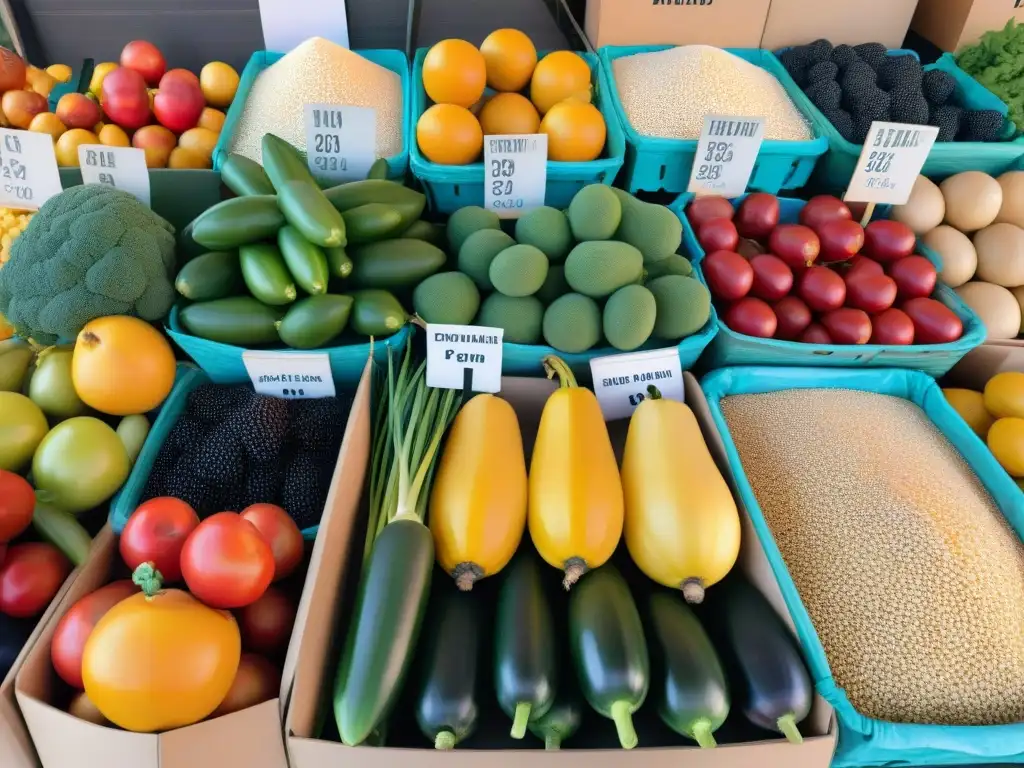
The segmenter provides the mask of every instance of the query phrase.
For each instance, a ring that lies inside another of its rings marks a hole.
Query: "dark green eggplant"
[[[544,741],[546,750],[557,750],[561,748],[561,743],[572,737],[579,728],[583,712],[582,704],[579,697],[573,692],[565,692],[565,683],[563,682],[554,703],[545,715],[529,724],[530,731],[536,736]]]
[[[429,608],[428,635],[423,676],[417,704],[417,721],[422,732],[439,749],[450,749],[473,733],[477,724],[478,710],[476,696],[481,628],[480,607],[473,592],[460,593],[445,582],[442,589],[437,589]]]
[[[638,742],[631,715],[644,703],[650,684],[649,656],[639,613],[626,583],[616,568],[609,563],[590,572],[575,585],[569,594],[569,635],[573,661],[583,694],[590,706],[603,716],[614,721],[622,748],[634,748]]]
[[[734,576],[724,584],[719,596],[717,612],[742,684],[744,716],[756,726],[781,733],[792,743],[802,743],[802,738],[797,726],[810,712],[814,693],[812,681],[793,634],[758,589],[743,579]]]
[[[647,635],[655,663],[653,686],[657,695],[659,716],[669,728],[706,748],[717,746],[713,734],[728,717],[730,706],[729,691],[721,662],[707,634],[694,613],[679,594],[659,591],[651,594],[648,603]]]
[[[511,736],[519,740],[525,736],[528,723],[544,716],[553,704],[557,682],[557,641],[551,607],[544,589],[540,563],[530,547],[523,547],[507,569],[499,592],[495,632],[494,661],[494,678],[498,701],[502,709],[513,721]]]

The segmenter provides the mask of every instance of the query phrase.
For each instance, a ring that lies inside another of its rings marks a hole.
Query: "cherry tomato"
[[[158,497],[145,502],[136,509],[127,522],[121,536],[119,545],[121,556],[132,571],[144,562],[152,562],[166,583],[181,581],[180,555],[186,539],[199,524],[199,519],[193,508],[185,502],[171,497]]]
[[[295,522],[282,507],[271,504],[254,504],[242,511],[241,517],[253,524],[270,547],[273,554],[275,566],[274,581],[278,581],[292,574],[302,561],[304,553],[304,541],[300,530]]]
[[[259,600],[239,610],[237,614],[242,640],[243,648],[270,656],[279,654],[286,650],[293,627],[297,609],[296,603],[280,589],[270,586]]]
[[[85,644],[95,625],[112,607],[140,590],[129,580],[120,580],[111,583],[79,599],[60,620],[55,630],[51,643],[51,659],[56,672],[63,680],[76,689],[84,688],[82,677],[82,657]]]
[[[243,653],[232,685],[223,701],[210,716],[211,719],[252,707],[279,696],[281,673],[271,662],[260,656],[249,653]]]
[[[195,597],[210,607],[226,609],[243,607],[256,601],[263,595],[274,577],[274,557],[271,549],[254,525],[235,512],[220,512],[202,521],[186,540],[181,553],[181,569],[186,585]]]
[[[11,546],[8,550],[4,563],[0,570],[0,611],[16,618],[28,618],[41,614],[57,593],[72,569],[71,561],[55,547],[46,543],[30,542]]]
[[[962,322],[954,312],[939,301],[929,298],[915,298],[904,302],[901,308],[912,320],[915,331],[915,344],[934,344],[949,343],[957,340],[962,336],[963,330]]]
[[[870,340],[870,344],[899,345],[909,345],[914,343],[915,330],[913,321],[905,312],[896,308],[891,308],[874,316],[872,336]]]
[[[10,542],[27,528],[32,519],[35,503],[35,493],[31,486],[25,479],[18,475],[8,471],[0,469],[0,543]]]

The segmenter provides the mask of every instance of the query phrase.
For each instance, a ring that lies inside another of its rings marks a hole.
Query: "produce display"
[[[1015,18],[1010,18],[1003,29],[985,32],[978,43],[964,47],[956,55],[957,65],[1005,102],[1009,108],[1009,116],[1019,131],[1024,131],[1024,93],[1020,85],[1024,70],[1019,54],[1024,40],[1024,26],[1017,23]]]
[[[863,227],[853,219],[850,208],[835,196],[816,195],[799,209],[798,222],[780,220],[780,200],[771,194],[754,193],[735,204],[718,196],[696,197],[686,208],[687,219],[706,255],[700,268],[713,296],[721,303],[723,324],[740,334],[813,344],[880,345],[942,344],[956,341],[963,333],[963,323],[954,311],[933,296],[938,271],[928,259],[915,253],[916,241],[912,228],[897,220],[873,220]]]
[[[945,388],[943,391],[949,403],[982,440],[986,441],[989,449],[1003,468],[1024,489],[1024,372],[1000,372],[988,380],[982,392],[960,388]]]

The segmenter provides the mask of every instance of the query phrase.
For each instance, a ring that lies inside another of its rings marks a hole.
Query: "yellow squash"
[[[510,560],[521,541],[527,515],[527,473],[521,433],[516,413],[506,400],[488,394],[481,394],[474,397],[462,408],[452,425],[434,482],[429,511],[429,525],[434,540],[437,560],[441,567],[454,578],[459,589],[468,591],[478,579],[498,573]]]
[[[631,419],[622,464],[622,483],[625,496],[625,537],[628,550],[633,560],[648,577],[662,585],[681,589],[687,602],[698,603],[704,598],[704,590],[724,578],[733,566],[739,554],[741,527],[737,508],[729,488],[714,462],[690,408],[683,403],[659,398],[656,391],[634,411]]]
[[[529,480],[529,530],[536,549],[549,564],[565,571],[564,585],[567,590],[588,570],[599,567],[611,557],[621,539],[623,523],[623,493],[616,460],[599,403],[592,392],[578,386],[570,369],[558,357],[548,356],[544,361],[549,377],[557,374],[562,386],[547,399],[541,418],[531,461]]]

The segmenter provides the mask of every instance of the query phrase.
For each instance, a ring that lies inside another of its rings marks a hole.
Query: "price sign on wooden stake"
[[[872,123],[844,198],[848,202],[901,205],[906,203],[938,134],[938,127],[877,121]]]
[[[735,198],[745,192],[764,137],[765,118],[710,115],[705,117],[692,168],[688,191],[695,194],[712,194]]]

